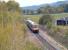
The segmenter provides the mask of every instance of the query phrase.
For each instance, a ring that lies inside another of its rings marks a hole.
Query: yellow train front
[[[26,23],[27,25],[30,29],[31,30],[35,33],[38,33],[39,31],[39,25],[36,23],[30,20],[27,20]]]

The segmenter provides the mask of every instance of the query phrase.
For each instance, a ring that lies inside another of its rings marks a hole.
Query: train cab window
[[[37,28],[38,26],[37,25],[33,25],[33,28]]]

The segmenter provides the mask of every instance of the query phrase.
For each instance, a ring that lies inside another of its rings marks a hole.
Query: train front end
[[[32,30],[34,33],[38,33],[39,31],[39,25],[33,25]]]

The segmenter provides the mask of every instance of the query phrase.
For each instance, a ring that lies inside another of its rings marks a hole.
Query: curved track
[[[44,50],[67,50],[67,48],[66,48],[59,43],[57,42],[51,37],[47,34],[47,32],[40,28],[39,31],[39,33],[33,33],[32,30],[31,32],[29,28],[27,29],[29,33],[33,34],[38,38],[36,39],[40,39],[38,40],[42,43]]]
[[[57,50],[47,42],[40,34],[42,32],[37,33],[33,33],[31,30],[30,31],[28,27],[28,32],[29,32],[34,35],[36,35],[34,36],[38,38],[37,39],[41,42],[43,46],[43,50]]]
[[[38,34],[35,34],[37,38],[41,41],[44,47],[44,50],[45,50],[45,46],[47,50],[57,50],[47,42],[43,37]]]
[[[38,40],[42,43],[44,50],[67,50],[67,49],[63,47],[63,46],[58,43],[53,39],[49,36],[47,35],[46,30],[44,33],[44,31],[40,29],[39,32],[40,33],[34,33],[30,30],[28,29],[29,32],[37,37]]]

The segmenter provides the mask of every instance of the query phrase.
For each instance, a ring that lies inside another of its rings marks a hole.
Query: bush
[[[40,18],[39,23],[39,24],[44,25],[45,25],[49,28],[51,28],[52,24],[52,17],[49,15],[44,15]]]

